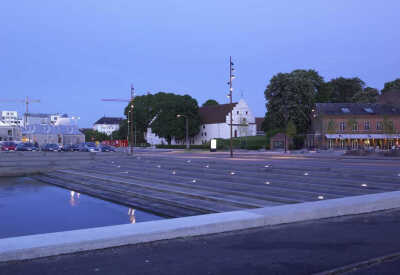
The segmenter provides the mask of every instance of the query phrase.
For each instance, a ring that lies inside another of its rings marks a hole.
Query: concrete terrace
[[[317,154],[303,155],[268,154],[260,152],[252,153],[240,152],[232,159],[225,153],[169,151],[139,151],[132,158],[122,154],[110,154],[105,157],[101,154],[91,161],[82,161],[75,166],[63,167],[42,174],[31,176],[37,180],[126,205],[167,217],[182,217],[195,215],[274,206],[332,199],[400,190],[400,163],[398,159],[370,159]]]

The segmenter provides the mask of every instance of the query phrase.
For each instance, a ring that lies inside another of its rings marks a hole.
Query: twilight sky
[[[138,94],[161,91],[188,94],[197,99],[200,105],[210,97],[221,103],[227,103],[229,67],[229,55],[233,55],[237,77],[234,83],[234,100],[239,100],[241,92],[256,116],[265,116],[264,89],[273,75],[279,72],[289,72],[295,69],[315,69],[327,80],[338,76],[351,77],[360,77],[367,85],[381,89],[384,83],[400,77],[400,22],[398,15],[400,4],[399,0],[337,0],[333,1],[313,0],[296,1],[292,0],[253,0],[239,1],[235,0],[201,1],[175,0],[144,1],[132,0],[81,0],[77,1],[63,0],[4,0],[0,5],[0,99],[23,99],[26,95],[42,101],[31,105],[31,112],[62,112],[81,117],[79,127],[90,127],[100,116],[122,116],[124,104],[115,102],[102,102],[100,98],[128,98],[132,82]],[[0,103],[0,109],[24,111],[24,105],[19,103]]]

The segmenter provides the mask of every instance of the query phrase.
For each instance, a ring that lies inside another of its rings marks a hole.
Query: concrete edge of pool
[[[267,226],[342,216],[360,214],[396,208],[400,208],[400,191],[391,192],[312,202],[229,212],[163,220],[121,225],[94,228],[61,232],[0,239],[0,262],[24,260],[99,249],[178,238],[182,237],[197,236]]]

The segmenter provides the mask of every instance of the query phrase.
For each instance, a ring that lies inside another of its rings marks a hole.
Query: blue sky
[[[242,92],[256,116],[265,115],[264,90],[272,76],[279,72],[287,72],[297,69],[315,69],[327,80],[338,76],[359,77],[372,87],[382,88],[384,83],[399,77],[400,53],[399,49],[400,39],[398,14],[400,2],[395,0],[339,0],[333,1],[311,0],[296,1],[292,0],[202,1],[166,0],[156,1],[114,0],[81,0],[77,1],[55,0],[4,0],[0,6],[0,83],[1,99],[21,99],[27,96],[41,100],[40,104],[31,104],[31,112],[62,112],[81,117],[79,126],[88,127],[101,116],[122,116],[123,103],[111,102],[102,102],[101,98],[129,98],[130,83],[134,83],[138,94],[161,91],[189,94],[198,100],[199,104],[210,98],[226,104],[229,56],[234,58],[237,78],[234,83],[234,100],[238,100]],[[0,102],[0,109],[24,110],[23,104],[8,104]]]

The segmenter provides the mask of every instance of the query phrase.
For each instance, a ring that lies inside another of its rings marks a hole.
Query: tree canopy
[[[395,79],[396,80],[390,82],[386,82],[384,85],[384,87],[381,91],[382,94],[386,93],[388,91],[392,90],[396,90],[400,92],[400,78],[399,78]]]
[[[277,75],[273,76],[265,91],[265,97],[267,101],[266,107],[268,111],[265,118],[263,126],[264,129],[273,129],[280,128],[285,129],[289,121],[292,120],[299,132],[303,133],[308,129],[310,122],[310,114],[315,102],[314,101],[316,96],[319,92],[324,82],[322,77],[314,70],[296,70],[290,73],[278,73]]]
[[[209,99],[205,102],[204,102],[202,106],[204,107],[205,106],[212,106],[219,105],[219,104],[216,100],[212,99]]]
[[[356,93],[352,98],[352,102],[359,103],[375,103],[379,94],[379,92],[377,89],[369,87],[366,87],[365,89]]]
[[[195,136],[200,130],[200,118],[198,112],[198,105],[197,101],[188,95],[184,95],[184,96],[171,93],[160,92],[155,94],[149,94],[135,97],[134,101],[129,103],[125,110],[125,114],[128,119],[128,114],[130,114],[134,125],[136,126],[137,138],[140,140],[144,140],[144,134],[151,125],[152,131],[160,137],[165,138],[169,143],[173,137],[179,140],[185,138],[186,130],[185,117],[189,118],[189,136]],[[128,132],[126,119],[121,125],[120,135],[124,131]],[[178,114],[184,116],[179,118],[177,116]]]
[[[362,80],[357,77],[349,78],[339,77],[332,80],[328,82],[326,87],[329,100],[328,102],[339,103],[348,102],[352,102],[355,95],[362,92],[364,88],[365,84]]]

